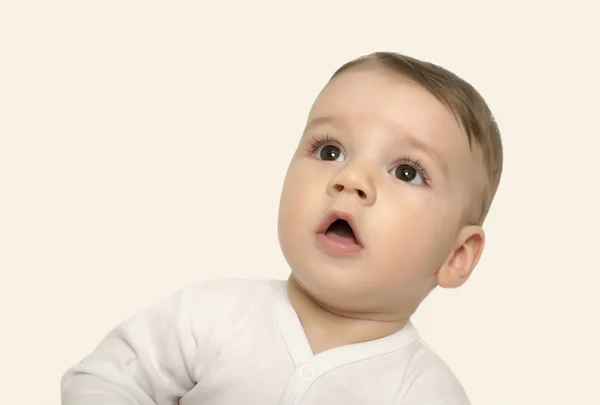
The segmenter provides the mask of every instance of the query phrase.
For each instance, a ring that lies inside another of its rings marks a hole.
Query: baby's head
[[[374,53],[347,63],[338,70],[318,96],[309,114],[305,130],[288,169],[280,201],[279,235],[283,253],[291,268],[294,281],[311,296],[325,305],[344,311],[378,314],[383,318],[409,317],[434,287],[458,287],[466,281],[479,260],[485,241],[482,225],[498,186],[502,169],[502,147],[498,128],[486,103],[473,87],[452,73],[438,66],[398,54]]]

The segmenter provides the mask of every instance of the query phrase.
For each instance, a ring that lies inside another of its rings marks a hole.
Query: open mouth
[[[331,238],[347,244],[359,244],[353,229],[351,225],[347,221],[343,219],[337,219],[329,226],[325,232],[325,235]]]
[[[338,254],[354,254],[359,252],[364,248],[354,220],[350,214],[339,212],[333,212],[324,220],[317,232],[317,238],[320,245],[328,251]]]

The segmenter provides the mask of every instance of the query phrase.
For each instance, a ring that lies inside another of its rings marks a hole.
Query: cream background
[[[414,320],[427,342],[452,366],[475,404],[600,404],[600,364],[598,230],[599,77],[597,7],[593,1],[545,2],[443,2],[339,2],[314,0],[305,2],[7,1],[0,2],[0,144],[0,381],[2,403],[59,404],[59,380],[64,370],[92,350],[102,337],[121,320],[192,282],[217,277],[286,277],[288,273],[277,243],[276,214],[282,179],[313,99],[335,69],[347,60],[377,50],[398,51],[441,64],[467,79],[482,92],[498,119],[504,138],[507,169],[487,224],[488,245],[478,269],[466,287],[452,291],[436,291],[424,304]]]

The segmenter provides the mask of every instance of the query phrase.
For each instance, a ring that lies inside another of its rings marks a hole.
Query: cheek
[[[283,186],[279,206],[279,216],[278,220],[280,237],[285,241],[293,243],[312,228],[318,224],[314,223],[319,220],[319,208],[322,204],[325,189],[319,190],[323,188],[317,180],[319,178],[314,176],[299,165],[295,165],[290,167]]]
[[[316,166],[303,161],[300,161],[292,163],[286,176],[282,192],[280,204],[283,211],[281,212],[292,217],[296,217],[306,212],[317,212],[318,208],[322,205],[327,192],[327,173]],[[297,220],[302,221],[298,217]]]
[[[377,241],[374,257],[387,278],[411,280],[424,275],[431,275],[445,262],[452,245],[451,231],[444,221],[444,211],[432,205],[421,204],[412,206],[405,206],[399,209],[397,205],[383,212],[389,212],[393,210],[394,214],[381,216],[378,222],[380,226],[373,231],[377,233]]]
[[[307,181],[295,171],[288,174],[282,190],[280,205],[280,215],[283,219],[288,221],[297,222],[299,215],[303,215],[313,198],[313,193],[310,192],[311,186]]]

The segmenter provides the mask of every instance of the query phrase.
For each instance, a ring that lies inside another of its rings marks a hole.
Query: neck
[[[314,354],[340,346],[378,339],[392,334],[403,328],[410,319],[401,317],[393,318],[384,317],[381,313],[355,312],[340,310],[320,302],[304,289],[292,275],[288,280],[287,287],[289,299],[297,314],[302,324]]]

